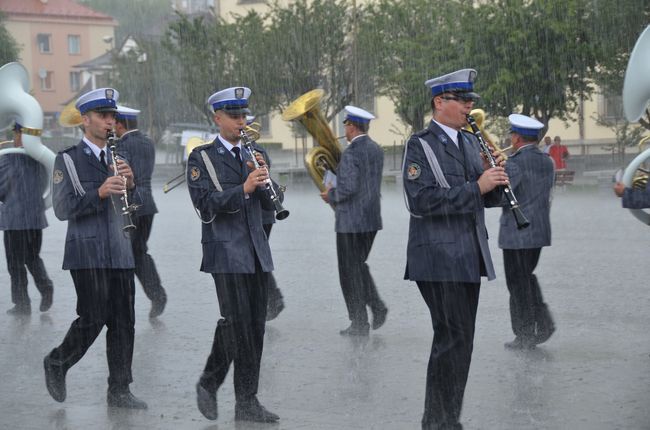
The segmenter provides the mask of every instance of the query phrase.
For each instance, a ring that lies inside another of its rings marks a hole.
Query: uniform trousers
[[[33,229],[31,230],[5,230],[3,237],[8,270],[11,280],[11,294],[12,302],[18,306],[30,306],[30,301],[27,288],[28,282],[26,266],[32,275],[38,290],[42,296],[51,295],[53,291],[53,286],[52,282],[49,278],[40,255],[42,240],[42,229]]]
[[[417,284],[421,294],[430,311],[434,334],[427,373],[424,412],[422,422],[424,428],[460,428],[459,419],[472,356],[476,317],[480,288],[480,283],[439,282],[428,282],[418,281]]]
[[[377,231],[358,233],[337,233],[336,237],[339,277],[340,283],[350,320],[354,326],[368,326],[368,316],[366,306],[370,307],[373,313],[383,311],[387,308],[380,298],[366,261],[368,257]]]
[[[532,341],[537,335],[538,330],[537,323],[546,318],[546,309],[539,284],[536,277],[533,273],[539,260],[541,248],[531,249],[503,249],[504,265],[507,286],[510,293],[510,305],[511,323],[514,334],[518,337]]]
[[[65,372],[81,359],[105,326],[107,327],[106,338],[106,349],[109,372],[109,389],[125,389],[132,381],[131,370],[134,340],[134,288],[133,269],[85,269],[83,270],[70,270],[77,296],[77,310],[78,317],[71,325],[61,345],[54,349],[49,355],[53,365],[58,365]]]
[[[268,273],[263,272],[256,258],[256,272],[252,274],[224,273],[213,273],[221,317],[217,323],[211,351],[199,382],[208,392],[215,393],[222,384],[228,372],[231,363],[234,363],[234,385],[236,402],[245,402],[256,396],[257,392],[266,321]]]
[[[272,272],[268,272],[268,287],[267,289],[268,301],[273,305],[283,298],[282,294],[280,290],[277,285],[275,278]],[[270,239],[271,230],[274,224],[263,224],[263,228],[267,236],[267,239]]]
[[[161,281],[156,268],[153,258],[147,253],[148,249],[147,244],[151,231],[154,214],[149,215],[140,215],[135,217],[134,221],[135,229],[131,234],[131,239],[132,247],[135,263],[135,274],[142,286],[146,296],[152,301],[160,300],[166,296],[165,291],[161,285]]]

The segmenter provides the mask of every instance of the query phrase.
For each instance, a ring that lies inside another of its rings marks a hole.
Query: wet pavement
[[[259,394],[262,403],[282,418],[278,425],[264,425],[235,422],[232,371],[218,393],[220,415],[216,422],[206,421],[196,408],[194,387],[209,352],[218,315],[216,295],[211,277],[198,271],[201,257],[200,226],[184,186],[164,195],[161,191],[162,178],[156,178],[155,197],[159,208],[149,245],[170,300],[165,312],[157,321],[148,321],[149,303],[138,284],[136,292],[136,333],[132,391],[150,404],[147,411],[125,411],[106,407],[107,369],[103,333],[67,377],[68,396],[64,404],[56,403],[45,390],[42,357],[60,342],[75,316],[75,293],[69,273],[60,270],[66,227],[48,210],[49,228],[44,231],[42,258],[55,285],[54,304],[50,312],[38,314],[38,294],[30,280],[33,313],[30,318],[14,318],[3,312],[10,307],[9,278],[3,257],[0,261],[0,345],[0,429],[418,429],[423,406],[425,376],[432,335],[428,311],[414,284],[403,281],[408,220],[399,187],[384,185],[382,205],[384,228],[378,235],[368,261],[380,293],[389,308],[387,324],[364,340],[344,339],[338,332],[349,325],[337,275],[333,211],[322,202],[312,184],[289,187],[284,205],[292,215],[274,227],[271,239],[277,279],[287,306],[277,319],[267,325]],[[542,251],[537,274],[558,328],[554,336],[537,350],[516,353],[504,349],[503,343],[512,339],[501,254],[497,247],[499,211],[489,209],[487,219],[497,280],[483,283],[478,313],[475,346],[461,420],[467,429],[650,429],[650,299],[648,257],[650,230],[626,212],[608,188],[576,188],[556,191],[552,210],[553,246]]]

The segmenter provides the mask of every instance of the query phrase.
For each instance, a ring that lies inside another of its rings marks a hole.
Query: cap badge
[[[244,88],[240,87],[236,88],[235,87],[234,93],[235,91],[235,97],[238,99],[242,99],[244,96]]]
[[[105,97],[110,100],[114,98],[114,90],[112,89],[106,89],[105,92]]]

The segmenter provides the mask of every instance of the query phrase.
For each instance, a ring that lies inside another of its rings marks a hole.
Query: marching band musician
[[[45,312],[51,307],[53,296],[53,285],[48,275],[40,255],[42,240],[42,230],[48,225],[45,215],[45,206],[42,195],[49,179],[44,167],[38,162],[27,155],[21,154],[6,154],[0,158],[0,230],[4,230],[4,243],[8,270],[11,280],[11,298],[15,306],[6,312],[10,315],[26,315],[31,313],[31,305],[27,287],[28,285],[27,268],[33,277],[37,288],[41,295],[40,311]],[[22,147],[22,127],[17,121],[13,127],[14,137],[14,146],[18,148]]]
[[[613,189],[616,196],[622,198],[622,207],[629,209],[641,209],[650,208],[650,180],[646,185],[646,187],[642,189],[638,189],[631,187],[626,187],[623,182],[617,181],[614,186]]]
[[[484,220],[484,206],[501,205],[502,197],[494,188],[508,183],[503,157],[493,151],[498,167],[490,167],[486,160],[482,160],[478,143],[474,135],[462,129],[467,123],[467,117],[479,96],[472,91],[476,70],[464,69],[426,81],[431,93],[432,118],[427,128],[411,136],[405,149],[403,172],[404,189],[408,208],[411,213],[405,279],[415,281],[430,312],[434,335],[427,371],[424,413],[422,419],[422,429],[462,428],[459,418],[471,360],[481,277],[495,278],[487,241],[487,232]]]
[[[554,180],[554,162],[538,148],[539,134],[543,127],[542,123],[533,118],[518,114],[513,114],[508,117],[511,125],[511,142],[515,152],[509,158],[506,170],[510,179],[512,188],[526,217],[530,222],[530,227],[523,229],[518,229],[514,218],[507,207],[502,208],[499,236],[499,246],[503,251],[503,259],[507,286],[510,293],[510,310],[512,330],[516,336],[514,340],[505,344],[507,349],[532,349],[537,344],[545,342],[554,332],[555,326],[547,306],[544,302],[537,278],[533,273],[538,263],[542,247],[551,245],[550,207],[551,192]]]
[[[189,156],[187,184],[192,201],[202,217],[202,237],[203,257],[200,270],[211,274],[214,279],[221,317],[216,327],[212,348],[203,372],[196,386],[198,410],[208,419],[216,420],[218,416],[217,403],[217,391],[224,381],[230,366],[234,361],[235,421],[277,422],[279,417],[262,406],[257,398],[258,384],[266,321],[268,276],[273,269],[270,247],[262,225],[262,209],[271,210],[275,207],[264,188],[269,175],[262,157],[257,158],[261,168],[249,171],[249,166],[252,162],[240,139],[240,131],[245,128],[250,89],[245,87],[232,87],[214,93],[207,99],[214,112],[213,120],[220,130],[217,138],[210,144],[195,148]]]
[[[339,333],[345,336],[367,336],[370,328],[366,306],[370,308],[373,314],[372,329],[379,329],[385,322],[388,310],[380,297],[366,262],[378,230],[382,229],[380,202],[380,195],[384,156],[382,148],[367,135],[370,121],[375,118],[372,114],[358,107],[345,106],[346,116],[343,122],[345,127],[345,136],[350,145],[343,151],[340,162],[337,167],[336,184],[331,184],[321,193],[321,197],[325,202],[333,205],[335,213],[335,224],[339,278],[351,325]]]
[[[135,229],[131,234],[131,241],[135,264],[135,275],[141,283],[143,290],[152,303],[148,318],[155,318],[163,313],[167,300],[167,296],[158,274],[154,260],[148,253],[147,242],[151,232],[154,215],[158,212],[152,195],[151,180],[155,163],[155,146],[149,137],[139,131],[137,116],[141,112],[118,104],[116,118],[115,131],[120,140],[119,146],[120,150],[129,155],[129,162],[133,173],[137,191],[134,195],[134,204],[139,206],[133,217]]]
[[[266,320],[270,321],[276,318],[285,307],[282,293],[277,284],[273,272],[269,272],[267,293],[268,299]],[[273,225],[276,221],[275,214],[275,210],[266,210],[262,209],[262,220],[263,228],[269,240]],[[254,142],[255,151],[260,152],[266,163],[267,168],[271,170],[271,160],[266,150],[256,142]],[[246,119],[247,125],[251,125],[256,117],[248,115]],[[280,191],[278,191],[281,203],[284,198],[284,194]],[[276,183],[272,183],[276,190],[279,188]]]
[[[86,352],[106,325],[106,346],[109,371],[107,400],[108,406],[135,409],[147,409],[147,404],[133,395],[128,388],[133,379],[131,373],[134,339],[134,261],[130,241],[123,232],[124,220],[118,206],[114,207],[112,196],[124,195],[125,189],[133,190],[135,186],[132,171],[124,161],[117,160],[117,176],[110,161],[114,158],[107,147],[107,135],[114,127],[118,92],[111,88],[101,88],[85,93],[75,103],[83,118],[84,134],[81,143],[58,153],[53,173],[53,208],[58,219],[68,221],[63,268],[70,271],[77,295],[77,318],[71,325],[62,343],[48,354],[44,360],[46,386],[51,396],[60,403],[66,399],[66,373]]]

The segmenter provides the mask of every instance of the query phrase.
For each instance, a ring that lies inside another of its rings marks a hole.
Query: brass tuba
[[[628,121],[633,122],[638,121],[645,113],[650,123],[650,113],[647,108],[650,101],[650,83],[647,78],[650,68],[650,26],[648,26],[639,37],[631,53],[625,75],[623,93],[623,104],[625,115]],[[626,187],[638,188],[647,183],[647,175],[644,182],[643,176],[639,177],[638,172],[648,174],[648,171],[641,167],[650,156],[650,148],[636,156],[624,171],[621,181]],[[650,226],[650,213],[639,209],[630,209],[631,214],[645,224]],[[650,137],[646,137],[639,142],[640,149]]]
[[[507,160],[508,156],[506,152],[513,148],[509,146],[505,148],[501,148],[495,144],[492,138],[486,130],[484,125],[486,117],[486,112],[482,109],[474,109],[469,113],[474,119],[484,139],[488,144],[492,148],[493,148]],[[468,131],[472,132],[471,126],[468,125],[464,128]]]
[[[0,155],[12,153],[26,154],[41,164],[46,168],[48,178],[52,178],[55,159],[55,154],[41,142],[41,138],[43,123],[43,111],[37,100],[29,94],[30,88],[28,71],[20,63],[12,62],[0,67],[0,129],[8,127],[15,121],[23,126],[22,131],[23,148],[5,148],[0,150]],[[50,184],[43,197],[47,208],[51,207],[52,189]]]
[[[76,107],[76,100],[72,100],[71,102],[66,105],[60,114],[58,122],[63,127],[67,128],[80,126],[83,122],[80,111]]]
[[[316,89],[303,94],[291,103],[282,113],[282,119],[286,121],[297,120],[302,124],[318,144],[320,146],[315,146],[306,154],[304,162],[309,173],[316,186],[322,191],[326,190],[323,181],[326,171],[334,171],[340,160],[342,149],[320,110],[319,104],[325,92],[321,89]]]

